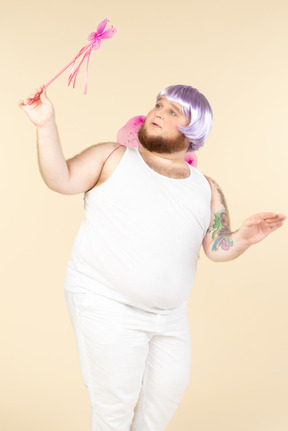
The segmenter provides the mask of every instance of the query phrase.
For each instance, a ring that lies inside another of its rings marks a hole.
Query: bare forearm
[[[206,254],[211,260],[218,262],[225,262],[236,258],[240,255],[252,245],[263,240],[266,236],[282,226],[286,217],[284,214],[278,214],[270,212],[259,213],[251,216],[243,222],[237,231],[233,232],[230,227],[230,218],[225,198],[223,193],[218,184],[212,179],[207,177],[211,187],[212,198],[211,201],[211,218],[210,225],[203,240],[203,247]]]
[[[57,127],[55,121],[55,114],[53,105],[46,95],[46,90],[42,92],[44,85],[37,89],[24,100],[19,100],[19,107],[27,114],[29,118],[36,127],[37,133],[37,143],[39,168],[43,179],[50,189],[60,192],[64,192],[67,188],[70,174],[61,147]]]
[[[250,244],[242,238],[241,234],[238,230],[234,232],[228,232],[224,234],[217,237],[211,244],[206,252],[210,259],[214,261],[221,262],[225,262],[236,258],[249,248]]]
[[[69,171],[61,147],[57,127],[54,119],[40,127],[37,127],[37,138],[38,160],[40,172],[43,179],[47,186],[53,190],[59,189],[59,184],[65,184],[69,179]]]
[[[223,217],[223,210],[218,213],[215,213],[215,222],[212,227],[212,229],[209,229],[205,240],[205,251],[207,255],[211,260],[221,262],[228,261],[234,259],[240,255],[252,245],[261,241],[273,232],[282,226],[286,218],[285,214],[278,214],[269,212],[259,213],[251,216],[242,223],[239,229],[235,232],[230,232],[227,226],[218,223],[218,214],[222,215],[221,221],[226,220]]]

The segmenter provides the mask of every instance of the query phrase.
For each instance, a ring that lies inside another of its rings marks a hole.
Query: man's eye
[[[160,108],[160,104],[156,104],[155,106],[157,109]]]
[[[176,114],[172,109],[170,112],[171,115],[175,116]]]

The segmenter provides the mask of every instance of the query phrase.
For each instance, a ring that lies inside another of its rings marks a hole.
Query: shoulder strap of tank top
[[[121,145],[119,145],[109,154],[104,163],[104,165],[109,158],[119,147],[124,146],[120,144]]]

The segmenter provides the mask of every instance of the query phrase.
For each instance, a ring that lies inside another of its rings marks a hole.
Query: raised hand
[[[24,100],[20,100],[18,104],[21,109],[26,113],[32,122],[36,127],[40,127],[44,126],[50,122],[54,122],[55,118],[54,108],[52,102],[48,98],[45,91],[42,92],[44,85],[38,88],[25,99]],[[30,106],[29,103],[39,92],[40,94]]]
[[[238,231],[238,234],[242,241],[246,242],[249,245],[255,244],[259,242],[283,225],[286,216],[282,214],[277,214],[270,212],[264,212],[253,215],[244,221]]]

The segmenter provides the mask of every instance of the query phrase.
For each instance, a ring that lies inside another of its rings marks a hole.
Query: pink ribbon
[[[116,34],[118,30],[112,26],[106,29],[109,20],[106,18],[98,24],[96,32],[93,32],[88,35],[87,40],[91,42],[82,48],[72,61],[68,64],[54,77],[42,88],[41,92],[37,93],[33,99],[29,103],[30,106],[50,84],[59,76],[70,66],[73,65],[68,78],[68,87],[73,79],[73,88],[75,88],[76,81],[78,73],[83,62],[87,59],[86,68],[85,81],[85,85],[84,94],[88,93],[87,92],[88,80],[88,72],[90,57],[92,50],[96,51],[100,49],[102,43],[102,39],[110,39]],[[74,71],[76,60],[83,55],[82,59]]]

